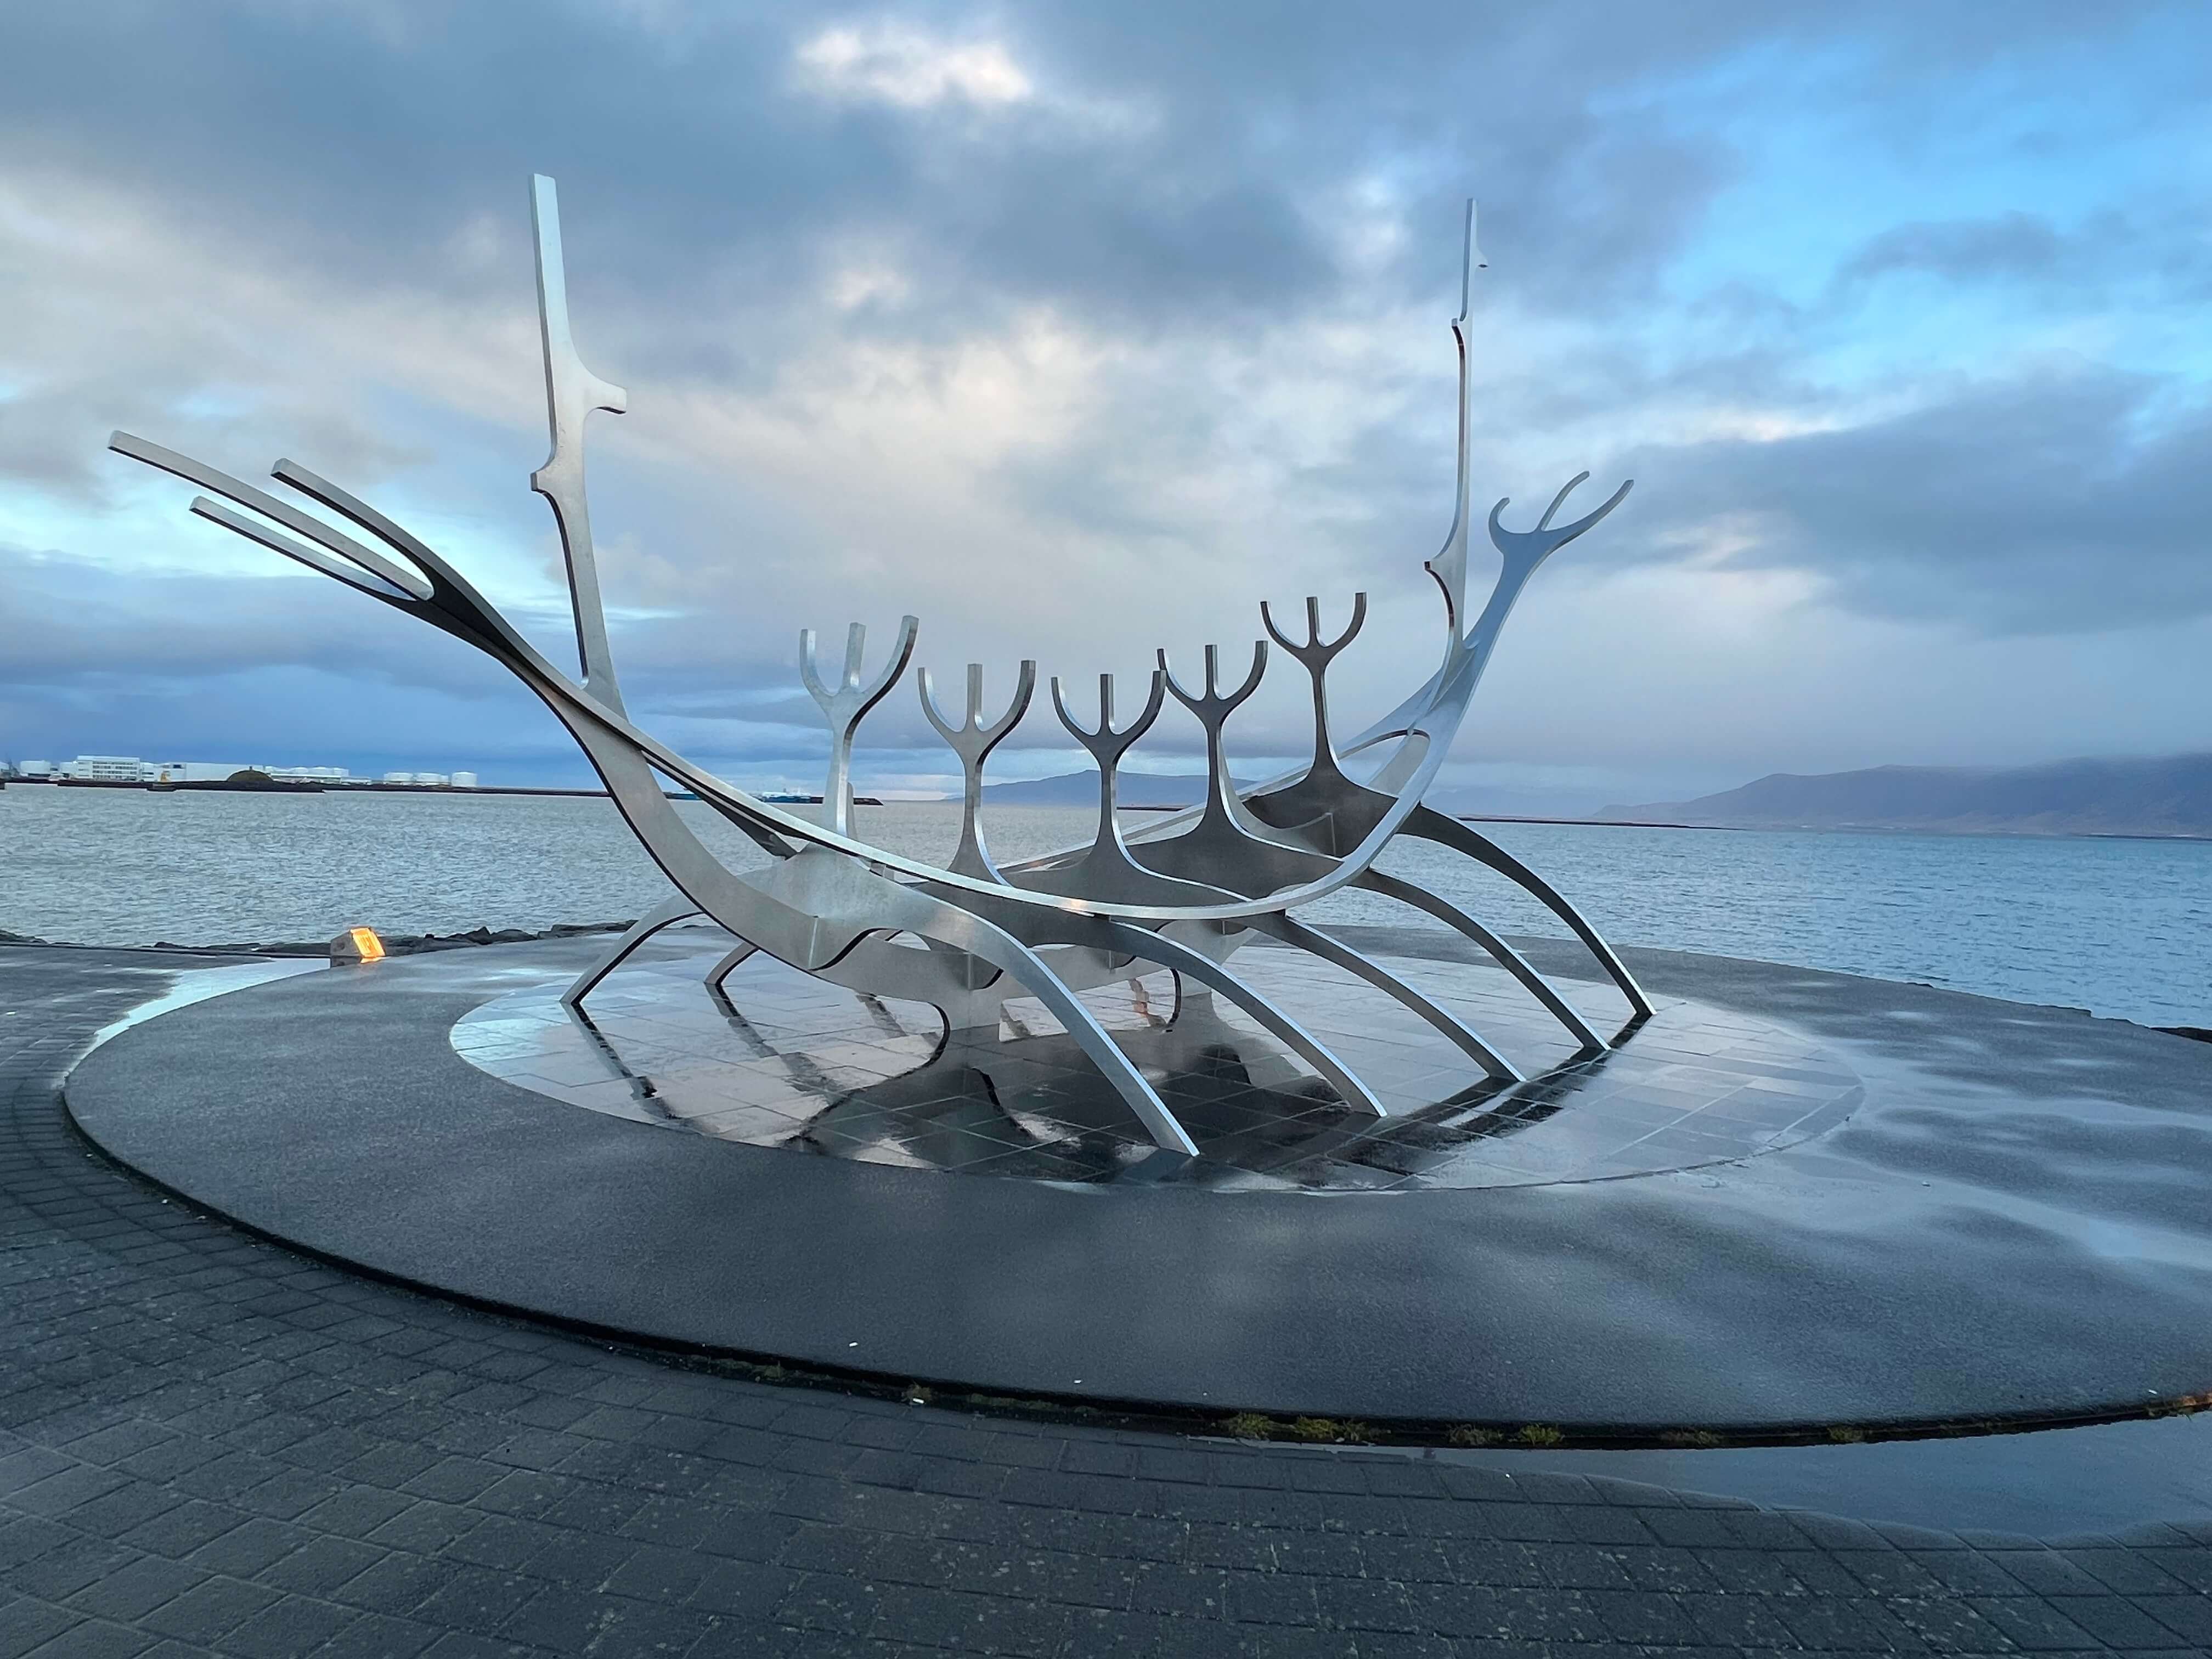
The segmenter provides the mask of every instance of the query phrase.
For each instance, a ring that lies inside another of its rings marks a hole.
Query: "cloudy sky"
[[[1262,598],[1374,605],[1336,690],[1349,720],[1394,702],[1433,662],[1441,610],[1422,568],[1449,517],[1459,199],[1480,198],[1475,495],[1532,515],[1568,476],[1638,484],[1614,518],[1548,566],[1525,598],[1447,775],[1508,805],[1668,799],[1781,771],[2212,748],[2212,30],[2203,6],[1645,4],[775,8],[646,0],[521,5],[78,3],[9,9],[0,43],[0,757],[137,756],[480,770],[487,781],[580,781],[567,738],[501,672],[454,643],[185,515],[189,489],[102,452],[118,425],[252,477],[286,454],[363,494],[440,547],[550,651],[562,646],[566,601],[549,516],[526,479],[546,453],[526,200],[532,170],[559,179],[577,337],[594,372],[629,389],[631,413],[592,425],[593,513],[626,690],[645,722],[702,762],[750,785],[817,786],[822,740],[794,673],[795,632],[923,617],[918,659],[945,680],[980,657],[1002,688],[1023,654],[1084,687],[1217,640],[1242,661]],[[903,688],[864,732],[863,787],[933,789],[947,769]],[[1283,663],[1231,732],[1255,761],[1298,749],[1298,688]],[[994,764],[1008,779],[1074,769],[1047,702]],[[1144,763],[1187,769],[1197,730],[1171,714]]]

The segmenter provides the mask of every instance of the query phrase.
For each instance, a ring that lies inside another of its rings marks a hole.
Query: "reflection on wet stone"
[[[556,987],[516,992],[483,1006],[453,1027],[453,1048],[474,1065],[514,1085],[592,1110],[748,1145],[922,1170],[1058,1182],[1188,1187],[1224,1192],[1391,1193],[1607,1178],[1745,1158],[1840,1124],[1861,1098],[1850,1068],[1793,1031],[1686,1000],[1665,1001],[1618,1049],[1578,1060],[1550,1017],[1499,969],[1458,963],[1394,958],[1397,970],[1527,1064],[1530,1083],[1503,1085],[1397,1005],[1300,952],[1263,948],[1243,956],[1249,979],[1370,1081],[1391,1115],[1380,1120],[1347,1109],[1328,1085],[1238,1012],[1158,972],[1084,998],[1200,1146],[1195,1159],[1162,1152],[1055,1020],[1033,1002],[1010,1003],[997,1036],[947,1033],[932,1008],[856,995],[756,956],[716,994],[701,984],[705,966],[720,953],[676,935],[667,953],[626,967],[596,994],[587,1018],[562,1007]],[[1630,1010],[1609,986],[1577,988],[1613,1029],[1626,1029]]]

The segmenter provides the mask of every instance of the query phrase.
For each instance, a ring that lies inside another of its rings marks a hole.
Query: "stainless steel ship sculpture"
[[[554,183],[533,180],[539,301],[552,453],[530,483],[551,505],[566,557],[581,672],[573,676],[544,657],[437,552],[366,502],[289,459],[271,476],[330,519],[144,440],[116,432],[110,447],[202,487],[191,511],[451,635],[497,660],[546,703],[584,750],[632,830],[678,890],[569,989],[573,1006],[643,941],[672,923],[703,915],[738,941],[710,975],[716,983],[754,951],[856,992],[934,1005],[951,1031],[995,1032],[1006,1000],[1033,997],[1065,1026],[1163,1148],[1195,1152],[1185,1127],[1078,994],[1164,968],[1188,997],[1224,997],[1320,1075],[1354,1111],[1386,1115],[1374,1091],[1294,1019],[1230,967],[1238,947],[1264,939],[1306,951],[1395,998],[1503,1083],[1522,1075],[1475,1030],[1389,969],[1298,918],[1298,912],[1339,889],[1358,887],[1421,910],[1486,951],[1561,1023],[1587,1055],[1607,1042],[1565,997],[1499,936],[1442,896],[1374,866],[1399,836],[1428,841],[1486,866],[1534,896],[1583,941],[1641,1018],[1651,1006],[1617,955],[1564,896],[1486,836],[1423,804],[1516,600],[1544,560],[1611,514],[1630,486],[1572,522],[1554,523],[1581,475],[1562,488],[1532,530],[1506,530],[1499,501],[1486,524],[1503,564],[1486,604],[1470,621],[1466,594],[1469,495],[1468,285],[1476,265],[1474,205],[1468,204],[1457,343],[1459,408],[1455,516],[1441,550],[1425,564],[1443,593],[1445,632],[1436,672],[1389,714],[1346,741],[1331,730],[1327,671],[1364,622],[1366,595],[1357,595],[1343,632],[1325,639],[1317,600],[1308,598],[1302,638],[1261,606],[1266,634],[1310,678],[1315,731],[1310,763],[1252,787],[1233,781],[1223,740],[1226,720],[1258,687],[1270,653],[1261,641],[1241,684],[1224,690],[1215,647],[1206,647],[1202,690],[1184,684],[1161,653],[1139,713],[1116,726],[1114,678],[1102,676],[1097,727],[1086,727],[1052,680],[1055,714],[1099,766],[1097,830],[1088,846],[1006,866],[990,855],[981,819],[983,763],[1028,712],[1036,670],[1024,660],[1006,712],[986,722],[982,665],[968,666],[965,714],[957,726],[940,708],[927,671],[917,674],[921,708],[961,761],[966,788],[959,848],[945,868],[897,855],[854,836],[849,767],[859,725],[905,675],[918,630],[910,616],[881,669],[864,674],[864,629],[851,627],[842,679],[826,685],[817,672],[813,632],[801,634],[800,673],[830,725],[830,758],[821,823],[737,789],[688,762],[632,722],[618,684],[602,607],[584,482],[584,428],[592,411],[624,412],[628,394],[585,369],[570,333]],[[1206,804],[1124,835],[1115,813],[1117,769],[1171,696],[1199,720],[1207,739]],[[695,835],[666,797],[662,778],[694,794],[773,856],[765,869],[730,869]],[[1343,769],[1354,756],[1364,762],[1364,784]]]

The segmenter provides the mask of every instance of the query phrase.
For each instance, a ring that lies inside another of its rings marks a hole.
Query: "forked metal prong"
[[[295,539],[272,526],[235,510],[226,503],[202,495],[192,499],[188,510],[195,514],[367,594],[402,608],[416,608],[421,602],[400,586],[356,568],[319,545]]]
[[[1115,677],[1110,673],[1100,674],[1100,725],[1095,731],[1085,728],[1073,716],[1066,704],[1060,677],[1052,677],[1050,689],[1057,715],[1063,725],[1096,758],[1109,755],[1116,761],[1154,724],[1164,702],[1167,676],[1164,669],[1156,668],[1152,674],[1149,696],[1144,709],[1128,726],[1116,730],[1113,725]]]
[[[958,726],[946,718],[936,702],[931,673],[926,667],[916,672],[919,696],[925,717],[962,761],[963,778],[963,813],[960,842],[948,867],[957,873],[996,881],[1004,879],[988,852],[981,823],[983,767],[991,751],[1018,726],[1029,708],[1035,689],[1037,665],[1032,659],[1020,664],[1015,691],[1008,708],[998,720],[986,724],[981,719],[984,667],[980,662],[968,665],[966,714]]]
[[[1503,497],[1492,507],[1487,522],[1489,535],[1502,560],[1498,574],[1483,611],[1462,635],[1455,617],[1445,667],[1438,672],[1440,680],[1471,664],[1479,675],[1519,596],[1540,566],[1554,552],[1592,528],[1617,507],[1631,491],[1634,480],[1626,480],[1610,497],[1590,513],[1565,526],[1553,527],[1553,521],[1571,491],[1589,476],[1585,471],[1569,480],[1559,491],[1533,530],[1512,532],[1503,527],[1501,517],[1511,497]]]
[[[1079,739],[1085,741],[1099,734],[1081,726],[1072,714],[1066,702],[1060,678],[1055,674],[1049,679],[1049,690],[1056,715],[1065,728]],[[1101,675],[1101,731],[1110,721],[1112,684],[1110,675]]]
[[[902,617],[899,639],[884,665],[872,683],[863,685],[861,675],[866,635],[865,625],[856,622],[848,626],[844,672],[840,684],[833,689],[822,682],[817,668],[817,635],[811,628],[800,629],[799,663],[802,681],[834,728],[852,729],[896,684],[909,663],[918,634],[918,619],[911,615]]]
[[[191,482],[236,505],[252,510],[328,553],[380,579],[412,600],[426,599],[432,594],[432,585],[418,572],[402,567],[325,521],[303,512],[291,503],[188,457],[118,429],[110,434],[108,447],[114,452]],[[223,519],[215,520],[237,531],[239,526]],[[350,579],[337,572],[328,572],[346,581]]]
[[[1224,695],[1218,689],[1219,647],[1210,643],[1204,647],[1205,689],[1203,695],[1194,695],[1184,688],[1175,678],[1164,647],[1157,652],[1158,667],[1173,696],[1204,722],[1217,706],[1221,720],[1255,694],[1265,673],[1268,648],[1267,641],[1255,641],[1252,666],[1243,684],[1233,692]]]
[[[1627,480],[1606,501],[1590,513],[1565,526],[1552,528],[1552,521],[1571,492],[1589,475],[1586,472],[1577,476],[1561,489],[1533,531],[1524,532],[1506,531],[1500,522],[1503,511],[1510,503],[1510,497],[1501,498],[1490,513],[1488,525],[1491,539],[1510,568],[1500,574],[1499,587],[1504,588],[1519,567],[1526,567],[1518,574],[1522,582],[1546,557],[1594,527],[1619,506],[1632,488],[1634,480]]]
[[[861,679],[866,635],[865,624],[856,622],[848,626],[845,667],[841,683],[834,690],[823,683],[817,669],[817,635],[812,629],[801,629],[799,637],[799,667],[802,682],[822,711],[830,732],[830,752],[823,798],[828,826],[841,836],[848,833],[851,819],[850,763],[854,737],[860,722],[902,678],[910,660],[918,635],[918,619],[910,615],[902,617],[898,641],[883,668],[872,682],[864,685]]]
[[[1351,643],[1363,628],[1368,612],[1368,595],[1364,590],[1354,592],[1352,615],[1344,632],[1325,647],[1333,653],[1340,652]]]
[[[1006,712],[995,721],[985,722],[981,718],[985,665],[976,662],[967,665],[967,709],[962,723],[956,725],[945,715],[936,701],[933,675],[927,667],[917,671],[918,689],[924,715],[944,739],[963,757],[969,745],[962,739],[980,739],[984,755],[1010,733],[1024,718],[1034,694],[1036,669],[1035,659],[1024,659],[1019,665],[1016,690]]]
[[[1586,469],[1569,480],[1558,492],[1536,526],[1538,532],[1546,531],[1571,493],[1591,475]]]
[[[1261,608],[1263,623],[1271,639],[1311,669],[1317,659],[1322,666],[1342,652],[1362,629],[1367,613],[1368,597],[1364,592],[1355,592],[1352,615],[1344,632],[1332,641],[1322,639],[1318,597],[1306,597],[1307,638],[1303,644],[1287,636],[1275,623],[1269,602],[1262,599]]]
[[[856,690],[860,684],[866,630],[864,623],[855,622],[848,624],[844,670],[841,690]]]
[[[809,628],[799,629],[799,682],[825,714],[830,711],[830,703],[837,694],[823,684],[821,672],[817,672],[817,659],[813,653],[822,637]],[[852,624],[855,629],[861,624],[857,623]]]

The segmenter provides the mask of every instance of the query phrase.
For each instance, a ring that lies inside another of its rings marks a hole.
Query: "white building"
[[[456,789],[477,789],[479,786],[478,775],[472,771],[456,771],[451,775],[451,787]]]
[[[81,755],[64,765],[64,775],[70,778],[99,782],[142,782],[148,781],[148,766],[138,758],[112,756]]]
[[[18,769],[21,775],[27,777],[52,777],[57,769],[52,763],[44,760],[27,760],[20,763]]]

